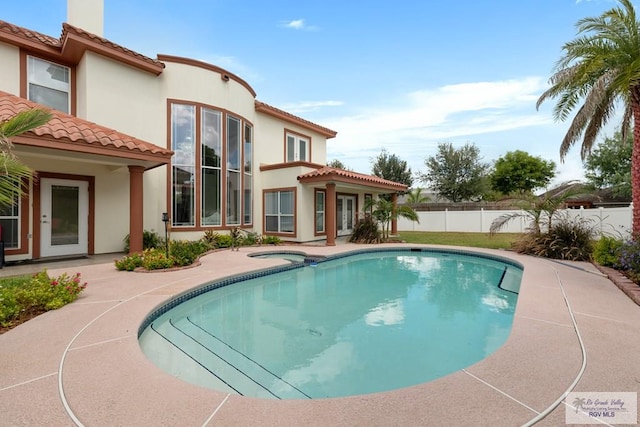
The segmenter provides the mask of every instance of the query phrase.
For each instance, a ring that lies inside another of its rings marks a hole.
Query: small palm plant
[[[568,199],[579,194],[577,190],[569,190],[556,195],[551,191],[540,197],[533,195],[523,195],[518,203],[522,211],[505,214],[495,219],[490,226],[490,234],[494,234],[500,231],[511,221],[522,218],[530,221],[530,231],[537,235],[541,234],[543,229],[550,230],[553,228],[554,221],[558,219],[559,212],[565,205]]]
[[[422,194],[422,188],[416,188],[412,190],[407,194],[406,202],[411,205],[416,205],[430,201],[430,197],[426,196],[427,195]]]
[[[365,204],[364,208],[366,211],[371,210],[373,217],[382,225],[382,236],[383,240],[388,240],[389,236],[391,222],[401,217],[408,219],[412,221],[419,222],[419,217],[415,210],[409,206],[405,205],[399,206],[384,198],[380,197],[377,200],[369,199]]]
[[[23,193],[26,181],[33,173],[31,169],[17,159],[12,150],[13,146],[10,139],[45,124],[53,117],[50,113],[41,109],[33,109],[31,110],[23,111],[8,119],[0,122],[0,205],[5,205],[15,203],[15,197],[21,197]]]

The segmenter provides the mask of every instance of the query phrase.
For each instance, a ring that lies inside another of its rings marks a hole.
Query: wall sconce
[[[167,212],[163,212],[165,213],[162,213],[162,221],[164,222],[165,234],[165,240],[166,256],[168,259],[169,255],[169,249],[168,232],[168,228],[169,216]]]

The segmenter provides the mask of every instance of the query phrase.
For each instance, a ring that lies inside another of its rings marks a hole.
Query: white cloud
[[[317,26],[311,26],[306,24],[305,19],[296,19],[294,20],[288,21],[284,21],[281,25],[282,27],[297,30],[305,30],[312,31],[317,30]]]
[[[342,106],[344,102],[340,101],[326,100],[328,101],[304,101],[296,103],[286,104],[282,105],[281,108],[290,113],[297,114],[304,113],[317,110],[324,107],[335,107]]]
[[[558,166],[558,178],[564,180],[582,178],[582,167],[578,156],[571,152],[564,164],[560,164],[558,156],[559,145],[567,125],[554,123],[550,112],[551,102],[539,111],[535,110],[535,103],[539,96],[547,87],[546,79],[541,77],[525,77],[520,79],[485,82],[471,82],[418,90],[405,94],[394,106],[369,109],[363,108],[356,114],[315,121],[338,132],[338,136],[328,142],[327,160],[338,158],[347,166],[365,174],[370,172],[372,159],[384,148],[406,161],[414,172],[424,171],[424,158],[435,154],[439,142],[452,142],[456,147],[468,142],[476,143],[485,161],[494,160],[508,151],[520,149],[534,155],[555,161]]]

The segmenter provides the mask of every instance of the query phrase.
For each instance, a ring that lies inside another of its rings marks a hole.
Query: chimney
[[[101,37],[104,37],[103,31],[104,21],[104,0],[67,0],[67,23]]]

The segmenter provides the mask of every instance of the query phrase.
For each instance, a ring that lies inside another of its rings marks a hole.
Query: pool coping
[[[200,267],[187,270],[143,275],[116,271],[112,264],[81,266],[63,271],[81,272],[89,286],[79,301],[32,320],[0,336],[0,410],[13,425],[212,425],[359,425],[420,424],[445,422],[451,425],[524,425],[546,410],[577,380],[576,391],[637,391],[640,369],[632,363],[640,350],[640,309],[589,263],[562,264],[503,251],[421,245],[401,246],[472,251],[512,259],[525,267],[511,335],[503,347],[484,360],[438,380],[398,390],[367,395],[308,401],[279,401],[241,397],[190,385],[161,371],[145,358],[137,343],[137,330],[148,314],[160,304],[208,280],[286,265],[290,262],[271,258],[248,260],[248,253],[265,251],[265,247],[243,248],[239,251],[218,251],[202,257]],[[350,244],[331,247],[276,246],[272,251],[288,249],[326,256],[372,247]],[[589,361],[585,369],[580,345],[566,304],[570,301]],[[565,409],[561,403],[542,422],[551,425],[563,424]],[[375,249],[398,248],[399,244],[379,245]],[[53,275],[64,270],[50,270]]]

